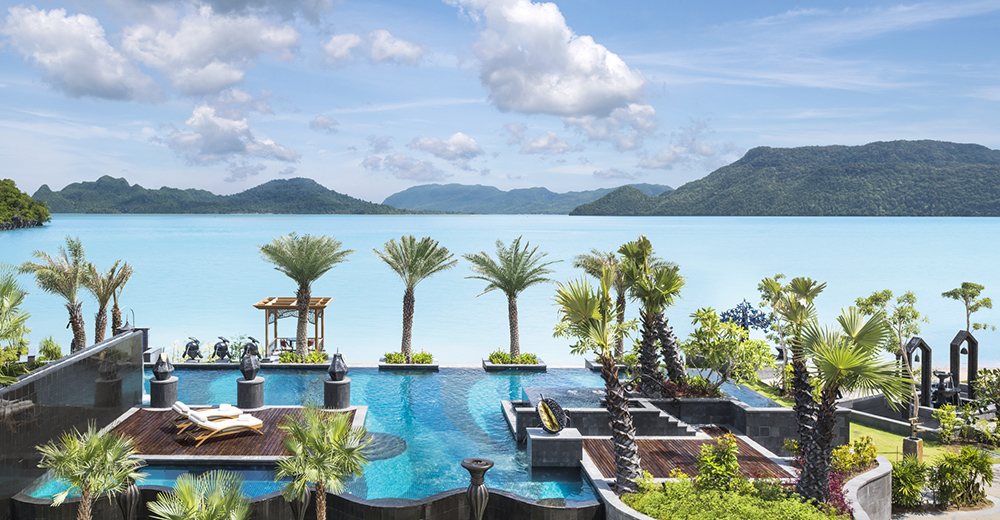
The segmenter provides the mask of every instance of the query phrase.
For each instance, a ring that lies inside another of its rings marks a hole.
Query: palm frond
[[[548,253],[538,252],[538,246],[531,248],[528,242],[521,246],[522,237],[518,237],[507,247],[500,239],[496,243],[496,261],[486,251],[462,256],[472,264],[470,268],[475,274],[466,278],[486,281],[487,285],[482,294],[498,289],[510,297],[515,297],[531,286],[553,281],[545,276],[555,272],[547,267],[559,261],[541,262]]]
[[[439,272],[452,268],[457,264],[457,260],[453,260],[454,255],[429,237],[424,237],[418,242],[413,235],[401,237],[398,243],[394,238],[386,242],[383,251],[373,249],[374,253],[399,275],[404,282],[407,288],[413,288],[421,281]]]

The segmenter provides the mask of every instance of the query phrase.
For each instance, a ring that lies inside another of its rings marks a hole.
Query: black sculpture
[[[975,399],[978,368],[978,342],[970,332],[964,330],[959,332],[952,341],[950,345],[951,350],[950,354],[950,364],[952,379],[955,385],[956,389],[960,390],[960,355],[968,354],[967,374],[968,392],[968,397],[971,401]],[[960,346],[964,343],[968,344],[967,348]]]
[[[938,386],[934,393],[934,407],[938,408],[943,405],[948,404],[957,406],[959,401],[958,394],[958,390],[953,383],[951,372],[941,371],[934,371],[934,375],[939,378]]]
[[[260,358],[259,345],[259,341],[252,337],[248,337],[249,342],[244,345],[244,350],[242,356],[245,356],[249,354]]]
[[[912,337],[904,348],[907,364],[913,369],[915,361],[921,362],[920,375],[920,398],[919,403],[921,406],[930,407],[932,402],[931,379],[931,374],[932,360],[931,349],[923,339],[919,337]],[[922,361],[918,356],[915,360],[913,352],[918,349],[921,351]]]
[[[467,489],[466,494],[470,509],[470,515],[473,520],[481,520],[485,511],[489,496],[489,492],[484,480],[485,473],[494,465],[492,460],[480,458],[467,458],[462,461],[461,466],[469,471],[471,479],[470,485]]]
[[[197,358],[202,358],[200,351],[200,342],[195,338],[189,336],[190,341],[186,344],[186,348],[184,356],[187,361],[193,361]]]
[[[258,358],[255,354],[256,349],[251,351],[248,344],[244,349],[244,354],[240,362],[240,370],[246,381],[251,381],[255,379],[260,369],[260,363]]]
[[[220,341],[214,345],[215,351],[214,356],[220,361],[225,361],[230,359],[229,348],[229,342],[226,338],[219,336]]]
[[[170,362],[166,353],[160,353],[154,366],[152,372],[156,380],[163,381],[169,379],[174,371],[174,367]]]
[[[343,381],[346,375],[349,370],[345,362],[341,353],[337,352],[333,355],[330,365],[328,369],[328,373],[332,381]]]
[[[536,407],[536,411],[540,419],[543,430],[549,433],[557,433],[564,429],[569,423],[569,417],[562,407],[553,398],[545,398],[540,394],[541,399]]]

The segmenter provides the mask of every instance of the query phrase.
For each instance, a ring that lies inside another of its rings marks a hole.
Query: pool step
[[[637,436],[676,437],[689,437],[698,435],[698,430],[651,404],[646,398],[634,398],[629,400],[629,408]],[[520,442],[525,442],[527,437],[527,428],[541,427],[541,423],[534,408],[528,401],[515,401],[501,400],[501,408],[512,435]],[[607,409],[594,407],[595,408],[567,408],[566,411],[570,418],[570,427],[578,429],[583,436],[611,436]]]

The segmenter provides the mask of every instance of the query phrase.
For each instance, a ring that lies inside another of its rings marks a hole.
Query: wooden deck
[[[689,475],[698,474],[695,465],[702,446],[715,441],[707,439],[681,438],[659,439],[637,438],[642,469],[651,473],[654,478],[668,478],[671,471],[677,467]],[[791,476],[770,458],[759,452],[741,438],[737,437],[738,457],[742,474],[747,477],[763,477],[786,478]],[[601,473],[604,478],[613,478],[615,467],[613,445],[611,438],[585,438],[584,449]],[[702,428],[705,432],[715,437],[725,432],[720,428]]]
[[[149,456],[203,456],[207,457],[230,456],[246,457],[250,456],[273,457],[289,455],[282,445],[286,434],[277,427],[286,415],[301,416],[301,408],[293,407],[276,407],[253,411],[252,415],[263,421],[262,435],[252,431],[247,431],[209,439],[200,446],[195,446],[196,442],[183,435],[178,436],[173,421],[178,415],[172,411],[154,411],[139,409],[113,428],[113,432],[131,437],[135,443],[137,454]],[[350,413],[353,421],[354,409],[345,413]]]

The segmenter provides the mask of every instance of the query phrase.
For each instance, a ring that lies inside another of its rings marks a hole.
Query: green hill
[[[702,178],[655,197],[619,190],[573,210],[572,215],[660,215],[809,216],[832,215],[863,216],[1000,216],[1000,152],[979,145],[926,141],[876,142],[861,146],[835,146],[784,148],[757,147],[747,152],[741,159]]]
[[[155,190],[129,184],[125,179],[104,176],[93,182],[73,183],[54,193],[47,185],[42,185],[33,196],[38,200],[45,201],[53,213],[207,213],[326,214],[386,214],[407,213],[399,209],[354,198],[328,189],[310,179],[298,178],[271,181],[233,195],[217,195],[207,191],[191,189],[186,190],[164,187]]]
[[[489,214],[566,214],[579,205],[593,201],[613,191],[611,188],[577,192],[555,193],[545,188],[540,187],[503,191],[493,186],[450,184],[429,184],[410,188],[387,197],[382,203],[396,207],[417,210]],[[648,195],[657,195],[672,188],[667,186],[646,184],[636,184],[634,189]]]
[[[0,230],[7,230],[40,226],[51,220],[49,210],[44,202],[33,198],[16,187],[16,183],[10,179],[1,179],[0,184]]]

